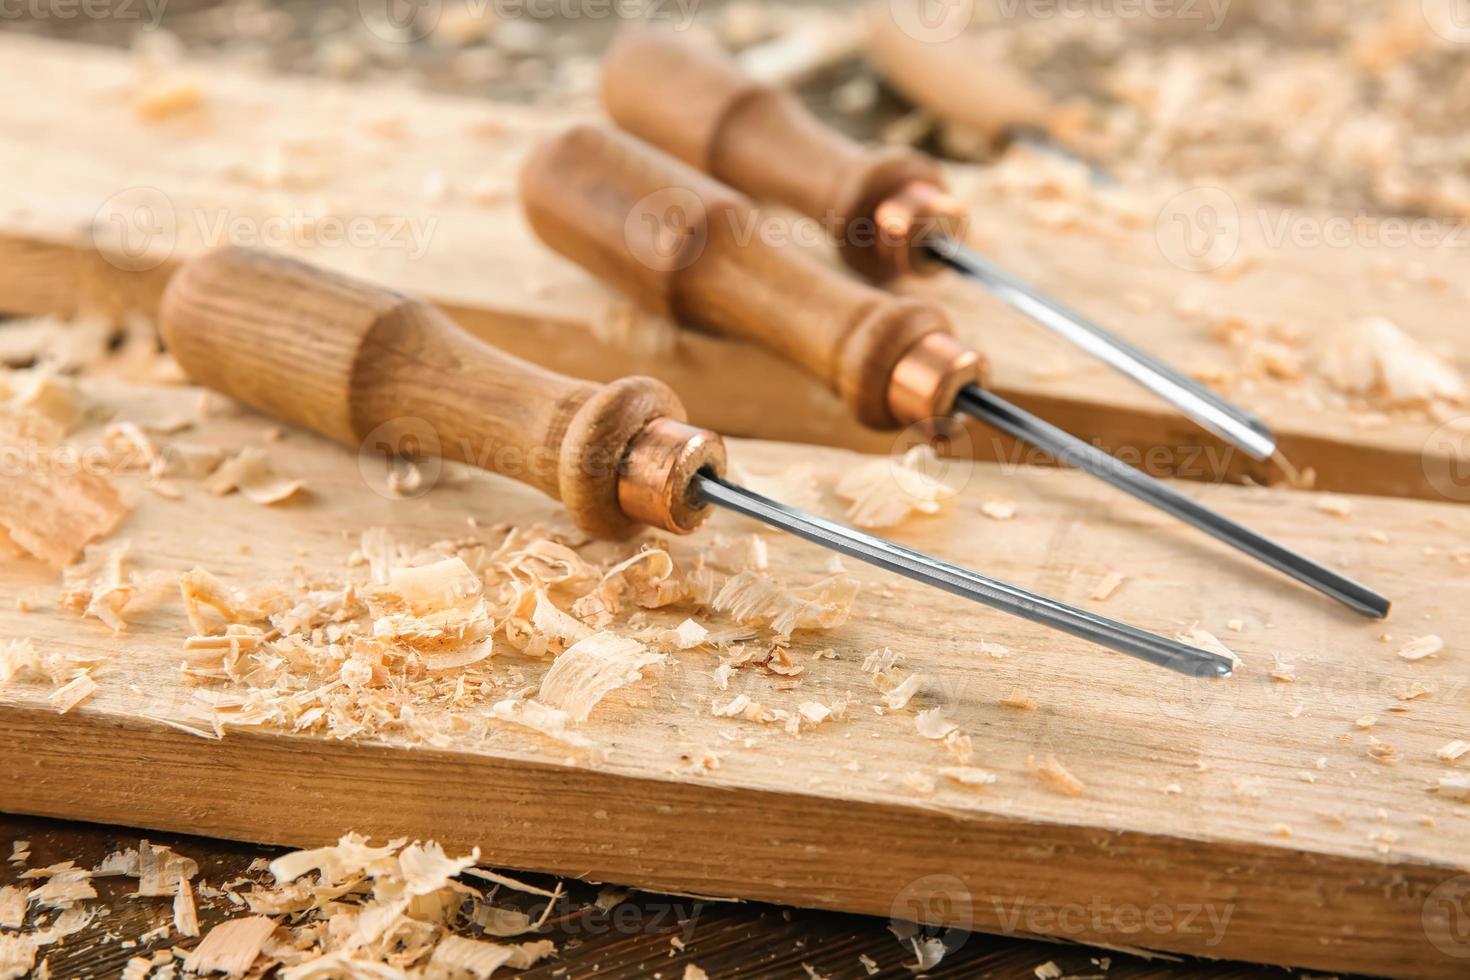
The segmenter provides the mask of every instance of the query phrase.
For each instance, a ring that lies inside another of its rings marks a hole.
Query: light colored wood
[[[927,8],[923,0],[883,0],[867,8],[868,31],[866,53],[874,68],[890,86],[928,113],[944,121],[960,124],[998,144],[1019,129],[1045,132],[1056,105],[1043,87],[1002,57],[1008,24],[986,32],[967,32],[973,7]]]
[[[602,81],[603,104],[618,126],[759,201],[777,202],[818,221],[827,230],[844,260],[867,275],[888,279],[894,272],[873,247],[877,206],[914,181],[938,185],[943,179],[937,163],[908,149],[864,147],[817,121],[791,92],[747,77],[727,54],[696,36],[651,30],[621,34],[604,57]]]
[[[627,378],[605,386],[556,374],[475,340],[427,303],[277,255],[228,246],[187,262],[174,276],[164,296],[159,326],[165,342],[190,378],[279,418],[305,427],[362,452],[412,453],[466,462],[523,481],[567,506],[578,526],[597,536],[625,537],[635,527],[618,503],[619,474],[637,435],[656,418],[685,419],[683,407],[665,384],[648,378]]]
[[[889,401],[889,385],[898,361],[926,334],[952,332],[943,312],[929,303],[893,297],[824,266],[795,249],[774,247],[762,238],[759,216],[746,198],[646,144],[608,127],[581,125],[549,139],[530,155],[522,172],[521,199],[532,227],[546,244],[650,308],[722,335],[758,344],[797,364],[843,398],[863,424],[879,429],[900,427]]]
[[[297,845],[323,844],[346,830],[439,839],[453,850],[479,844],[490,862],[665,889],[912,917],[931,907],[953,924],[1336,970],[1420,977],[1458,977],[1464,967],[1431,944],[1424,929],[1448,928],[1449,902],[1433,901],[1434,889],[1470,871],[1470,807],[1428,790],[1449,769],[1434,751],[1470,730],[1465,639],[1470,622],[1470,577],[1450,552],[1470,534],[1468,511],[1451,506],[1358,497],[1350,520],[1328,517],[1301,494],[1201,486],[1202,500],[1380,587],[1398,601],[1391,624],[1370,624],[1127,500],[1098,500],[1090,480],[1063,471],[977,466],[945,512],[898,528],[896,539],[1054,596],[1163,632],[1197,622],[1229,643],[1246,661],[1233,680],[1205,686],[862,566],[851,569],[863,586],[851,622],[833,632],[797,636],[790,655],[805,671],[792,680],[742,670],[720,691],[709,652],[676,653],[665,671],[608,699],[580,730],[611,754],[601,765],[528,731],[494,723],[442,750],[413,746],[394,732],[368,743],[239,731],[211,743],[152,719],[198,724],[202,709],[176,671],[187,621],[169,594],[136,602],[123,635],[55,607],[55,576],[31,559],[0,562],[0,636],[30,638],[41,651],[106,656],[96,696],[61,718],[47,704],[48,686],[20,681],[0,690],[0,809]],[[118,477],[139,505],[113,538],[129,538],[141,573],[179,573],[199,563],[235,585],[336,574],[363,529],[381,525],[412,541],[495,539],[495,522],[562,524],[559,507],[515,482],[474,472],[443,480],[421,499],[392,501],[370,490],[353,453],[294,429],[270,449],[277,470],[308,482],[302,501],[268,508],[187,485],[182,503],[161,499]],[[740,692],[776,708],[853,696],[848,715],[798,736],[709,713]],[[954,758],[915,732],[914,710],[940,707],[975,740],[976,764],[998,774],[994,786],[967,789],[937,776]],[[886,646],[931,678],[908,710],[881,714],[862,659]],[[858,460],[837,450],[736,442],[734,462],[758,473],[811,464],[823,485]],[[92,388],[124,418],[144,422],[193,411],[194,392]],[[178,438],[232,448],[259,443],[266,420],[216,410],[201,429]],[[825,574],[831,555],[811,545],[771,538],[772,573],[800,582]],[[1087,786],[1079,798],[1057,794],[1028,771],[1027,760],[1052,754]],[[681,557],[748,526],[721,514],[703,531],[672,546]],[[1449,641],[1439,657],[1411,664],[1395,655],[1407,639],[1431,632]],[[493,665],[535,684],[546,665],[502,650]],[[992,496],[1019,498],[1016,519],[997,523],[980,510]],[[1128,578],[1108,602],[1088,598],[1110,569]],[[1370,735],[1397,748],[1393,764],[1369,760]],[[1038,704],[1030,713],[1000,704],[1019,686]],[[1295,683],[1271,680],[1276,656],[1294,665]],[[937,778],[928,796],[904,782],[911,774]],[[707,749],[722,759],[714,771],[689,765]],[[1011,648],[1004,660],[980,652],[982,640]],[[1395,697],[1417,683],[1432,692],[1409,702]]]
[[[327,267],[435,301],[456,323],[510,352],[572,375],[603,381],[644,373],[671,384],[697,422],[723,432],[888,451],[892,436],[865,431],[845,404],[795,366],[753,346],[671,327],[542,247],[524,224],[513,197],[517,168],[535,142],[586,116],[309,79],[265,78],[215,66],[177,69],[205,93],[201,111],[149,125],[134,118],[129,102],[139,85],[135,62],[124,53],[3,34],[0,38],[0,82],[10,91],[45,91],[47,98],[0,100],[0,309],[16,313],[155,312],[172,264],[216,244],[261,245],[259,233],[332,219],[368,221],[377,231],[362,243],[286,233],[279,249]],[[1462,335],[1470,251],[1384,237],[1332,248],[1276,233],[1280,227],[1312,229],[1340,215],[1266,207],[1235,194],[1240,223],[1239,257],[1254,262],[1229,276],[1196,272],[1171,263],[1152,222],[1122,223],[1105,231],[1051,227],[1034,199],[989,182],[987,169],[952,168],[951,184],[972,209],[975,243],[994,259],[1182,369],[1233,367],[1236,355],[1215,340],[1204,314],[1281,324],[1316,344],[1362,316],[1387,316],[1420,341],[1470,370]],[[899,287],[943,304],[961,338],[988,354],[999,393],[1162,472],[1177,470],[1195,479],[1280,480],[1280,472],[1227,450],[1125,380],[1097,366],[982,291],[946,275]],[[1432,438],[1439,424],[1408,416],[1376,419],[1303,401],[1290,384],[1241,383],[1228,392],[1272,423],[1290,460],[1316,469],[1323,488],[1461,501],[1425,474],[1449,472],[1456,458]],[[167,200],[155,269],[115,261],[107,232],[117,218],[144,217],[155,190]],[[982,459],[1026,458],[1010,442],[976,427],[972,447]],[[1465,231],[1446,224],[1428,230],[1431,241],[1464,241]],[[771,229],[805,242],[801,226],[771,215]],[[1161,208],[1175,191],[1162,187],[1143,195]]]

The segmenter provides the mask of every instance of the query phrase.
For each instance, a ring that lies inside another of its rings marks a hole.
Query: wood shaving
[[[926,739],[937,740],[944,738],[957,729],[957,725],[943,716],[943,708],[936,707],[919,713],[915,717],[915,727],[919,734]]]
[[[943,777],[957,783],[968,786],[980,786],[994,784],[997,780],[996,773],[979,768],[958,766],[950,766],[948,767],[940,767],[939,774]]]
[[[1015,688],[1005,697],[998,702],[1003,706],[1025,711],[1035,711],[1039,707],[1023,688]]]
[[[640,679],[644,670],[667,659],[665,655],[651,651],[637,641],[609,632],[602,632],[579,641],[559,656],[543,680],[539,692],[541,702],[553,708],[566,711],[574,721],[585,721],[593,708],[610,692]]]
[[[304,481],[285,478],[276,474],[265,450],[259,447],[248,447],[221,464],[204,482],[204,488],[217,497],[237,491],[251,501],[263,505],[279,503],[295,495],[305,487]]]
[[[59,715],[64,715],[96,693],[98,686],[87,673],[83,672],[48,696],[48,700]]]
[[[20,929],[24,923],[28,902],[27,893],[17,886],[5,886],[0,888],[0,928],[9,929]]]
[[[710,980],[707,972],[695,964],[686,964],[681,980]]]
[[[1063,971],[1054,961],[1049,961],[1034,968],[1033,973],[1037,980],[1057,980],[1065,975]]]
[[[129,511],[111,482],[61,441],[61,431],[51,422],[31,414],[0,408],[0,446],[18,462],[7,475],[4,494],[0,494],[0,524],[18,546],[59,570],[70,564],[89,542],[112,531]]]
[[[718,612],[728,612],[738,623],[767,626],[779,634],[788,635],[800,629],[832,629],[847,622],[857,591],[856,583],[845,575],[834,575],[804,588],[788,589],[773,579],[751,572],[741,572],[726,583],[715,597],[713,607]]]
[[[1124,576],[1116,572],[1109,572],[1104,577],[1094,588],[1091,594],[1092,600],[1102,602],[1111,599],[1118,591],[1126,580]]]
[[[1443,639],[1436,635],[1431,635],[1417,638],[1404,645],[1398,652],[1399,657],[1408,661],[1418,661],[1435,656],[1443,650],[1445,645]]]
[[[1186,630],[1176,634],[1175,638],[1181,642],[1187,643],[1230,660],[1233,666],[1237,668],[1243,666],[1244,661],[1213,634],[1197,625],[1193,625]]]
[[[174,927],[180,935],[187,937],[199,937],[199,925],[192,887],[186,878],[182,878],[178,881],[173,910]]]
[[[912,698],[925,684],[928,680],[928,676],[922,673],[916,673],[911,675],[894,687],[883,694],[883,701],[889,710],[900,710],[906,707]],[[878,677],[885,676],[881,674],[874,674],[875,682]]]
[[[0,980],[19,980],[32,975],[37,951],[37,945],[33,938],[27,936],[0,934]]]
[[[1353,503],[1350,499],[1329,495],[1321,495],[1314,500],[1313,507],[1320,512],[1337,517],[1346,518],[1352,515],[1353,509]]]
[[[502,966],[518,969],[524,969],[555,953],[556,945],[548,939],[514,945],[497,944],[449,935],[436,946],[427,968],[429,977],[472,977],[478,980],[489,978]]]
[[[156,123],[168,119],[194,112],[204,105],[205,99],[203,91],[194,82],[178,79],[160,79],[151,83],[138,93],[133,102],[133,110],[138,119],[147,123]]]
[[[845,516],[855,526],[872,529],[897,527],[915,514],[931,515],[939,513],[942,501],[954,495],[948,486],[924,471],[938,466],[938,459],[931,447],[925,445],[911,448],[898,460],[886,458],[873,460],[848,471],[841,477],[834,488],[836,495],[850,503]]]
[[[1453,799],[1470,800],[1470,774],[1459,773],[1441,777],[1437,780],[1437,789],[1440,794]]]
[[[1470,752],[1470,742],[1463,740],[1453,740],[1436,751],[1436,758],[1448,763],[1453,763]]]
[[[1463,405],[1470,397],[1465,382],[1453,366],[1421,345],[1390,320],[1379,317],[1363,319],[1341,331],[1334,331],[1319,360],[1320,371],[1325,379],[1343,393],[1365,397],[1384,407],[1421,407],[1440,401]]]
[[[593,742],[571,730],[572,718],[567,712],[532,700],[507,699],[496,703],[492,706],[491,713],[494,718],[536,731],[552,739],[577,748],[592,749]]]
[[[1054,756],[1049,754],[1040,763],[1036,763],[1033,757],[1028,756],[1027,765],[1043,784],[1069,797],[1081,797],[1085,790],[1085,784],[1064,767]]]
[[[1015,518],[1018,512],[1016,504],[1012,501],[994,497],[987,497],[982,503],[980,509],[983,515],[993,520],[1000,521],[1009,521]]]
[[[275,923],[262,915],[227,921],[215,926],[186,958],[184,965],[186,971],[197,974],[222,973],[229,975],[244,975],[260,955],[266,941],[275,930]]]

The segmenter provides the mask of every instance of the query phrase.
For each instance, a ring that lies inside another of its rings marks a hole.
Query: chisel
[[[435,308],[398,293],[335,275],[291,259],[227,247],[192,259],[172,275],[162,303],[160,328],[167,347],[191,379],[272,415],[354,447],[371,437],[392,447],[416,441],[424,450],[501,473],[561,501],[576,524],[594,537],[622,538],[644,525],[683,535],[696,528],[717,505],[898,574],[1176,671],[1202,677],[1224,677],[1232,672],[1229,660],[1062,603],[762,497],[725,479],[725,449],[718,434],[686,424],[683,407],[667,386],[650,378],[626,378],[605,386],[552,373],[472,338]]]
[[[964,412],[1150,503],[1362,613],[1374,617],[1386,616],[1390,602],[1374,591],[1264,537],[997,396],[985,387],[985,359],[953,337],[944,311],[921,300],[896,297],[835,272],[792,249],[778,249],[763,241],[760,220],[747,198],[652,147],[613,129],[584,123],[546,140],[531,153],[521,171],[521,201],[531,227],[546,244],[652,309],[709,331],[755,342],[792,361],[839,393],[862,424],[880,431]]]
[[[609,114],[620,127],[753,198],[778,202],[819,221],[833,237],[845,262],[874,282],[948,267],[991,291],[1011,306],[1166,400],[1201,426],[1260,461],[1272,457],[1276,439],[1260,419],[1087,318],[969,247],[964,241],[965,208],[946,192],[938,163],[908,149],[866,149],[818,122],[791,93],[750,80],[718,48],[652,30],[635,30],[616,39],[603,61],[602,96]]]

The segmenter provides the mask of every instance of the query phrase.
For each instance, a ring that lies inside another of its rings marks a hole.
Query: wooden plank
[[[73,313],[80,309],[152,308],[172,262],[211,243],[276,244],[331,267],[416,292],[441,304],[467,327],[505,347],[569,373],[602,379],[643,372],[671,382],[699,421],[729,433],[887,451],[893,437],[859,430],[834,398],[791,367],[750,347],[684,332],[635,310],[532,242],[514,204],[515,166],[534,139],[579,116],[567,110],[521,107],[315,80],[261,78],[211,66],[176,69],[173,77],[193,79],[205,96],[203,108],[147,125],[131,109],[141,81],[129,55],[16,37],[0,38],[0,84],[48,92],[47,99],[11,99],[0,110],[0,161],[9,177],[0,191],[0,306],[15,312]],[[1193,271],[1181,255],[1174,218],[1202,219],[1215,197],[1168,202],[1176,189],[1133,190],[1132,218],[1058,231],[1058,210],[979,169],[956,169],[957,184],[976,206],[975,238],[995,258],[1183,368],[1240,371],[1242,356],[1214,339],[1208,319],[1236,316],[1297,331],[1306,350],[1364,316],[1387,315],[1422,343],[1465,364],[1457,340],[1468,263],[1455,228],[1429,229],[1429,245],[1383,238],[1335,247],[1311,244],[1295,230],[1328,230],[1329,215],[1259,207],[1237,196],[1228,202],[1241,220],[1236,260],[1223,275]],[[1281,471],[1231,453],[1145,395],[962,282],[939,280],[908,285],[950,305],[961,333],[988,350],[999,390],[1082,434],[1190,478],[1278,482]],[[1277,427],[1285,453],[1299,467],[1313,467],[1323,488],[1463,502],[1470,494],[1450,478],[1459,438],[1416,414],[1381,418],[1309,403],[1294,383],[1251,381],[1234,392]],[[1015,447],[977,428],[973,448],[979,459],[1010,459]],[[115,260],[119,242],[157,249],[140,262],[99,259],[98,244]],[[783,219],[774,217],[769,234],[784,235]]]
[[[888,915],[896,908],[933,908],[954,925],[1338,970],[1447,978],[1461,968],[1445,951],[1451,891],[1470,867],[1470,807],[1429,789],[1448,770],[1434,752],[1470,727],[1463,642],[1470,613],[1470,571],[1451,553],[1470,529],[1470,512],[1445,505],[1356,497],[1350,519],[1328,517],[1304,494],[1201,486],[1210,504],[1376,585],[1400,602],[1393,624],[1368,623],[1125,500],[1100,499],[1089,482],[1072,472],[976,466],[945,513],[899,528],[897,539],[1157,631],[1198,623],[1228,640],[1247,662],[1233,680],[1205,686],[865,568],[854,618],[832,633],[798,634],[790,655],[806,668],[796,681],[742,670],[720,691],[708,652],[677,653],[664,672],[609,699],[580,730],[609,753],[603,762],[485,716],[446,747],[430,748],[390,732],[364,742],[250,731],[207,742],[155,719],[198,723],[200,704],[176,671],[187,623],[168,590],[129,609],[135,620],[120,636],[55,607],[55,579],[33,560],[0,563],[2,593],[35,606],[0,610],[0,636],[30,638],[42,651],[104,656],[95,697],[58,718],[42,684],[16,682],[0,690],[0,810],[286,844],[319,844],[345,831],[435,838],[452,847],[482,846],[489,862],[671,890]],[[478,472],[446,479],[418,500],[390,500],[368,488],[355,454],[294,431],[271,449],[279,471],[307,479],[306,499],[269,509],[187,486],[184,502],[163,500],[118,477],[139,504],[115,536],[131,540],[139,571],[175,574],[199,563],[237,586],[339,571],[363,529],[384,525],[417,542],[493,536],[495,522],[557,522],[557,508],[530,491]],[[869,652],[886,646],[932,678],[913,705],[942,707],[976,741],[976,764],[998,773],[995,785],[972,790],[939,779],[932,794],[913,788],[905,775],[936,776],[951,754],[916,733],[912,711],[886,712],[860,665]],[[744,692],[774,708],[854,698],[846,718],[792,735],[766,725],[711,717],[711,706]],[[737,442],[734,459],[756,472],[808,463],[824,485],[854,460],[842,451]],[[93,389],[123,417],[144,423],[193,410],[191,390]],[[772,572],[796,582],[822,575],[830,556],[815,547],[772,537]],[[260,442],[264,421],[219,414],[186,440],[235,447]],[[1061,796],[1028,770],[1028,758],[1054,754],[1087,785],[1082,797]],[[1407,639],[1431,632],[1451,641],[1440,656],[1410,664],[1394,654]],[[546,664],[502,651],[494,669],[535,684]],[[742,526],[723,515],[709,531],[674,546],[679,559]],[[980,512],[993,495],[1019,500],[1016,519],[997,523]],[[1110,568],[1129,579],[1105,604],[1088,598]],[[1029,713],[999,703],[1018,686],[1038,703]],[[723,758],[716,770],[693,770],[687,759],[711,749]],[[1392,762],[1369,759],[1370,735],[1396,748]],[[1294,664],[1295,683],[1272,681],[1275,656]],[[978,653],[982,639],[1011,648],[1004,660]],[[1431,692],[1411,701],[1396,697],[1418,682]]]
[[[588,974],[611,980],[635,980],[655,973],[678,978],[691,963],[717,979],[746,976],[802,976],[808,963],[823,976],[911,980],[916,955],[889,930],[887,920],[748,903],[714,902],[631,890],[610,910],[596,907],[597,884],[535,877],[531,882],[549,890],[559,882],[566,890],[540,935],[558,943],[557,957],[514,975],[529,980],[551,980]],[[1198,980],[1239,980],[1276,974],[1238,963],[1150,958],[1020,937],[1003,941],[949,929],[940,934],[947,952],[939,966],[923,972],[934,979],[1029,975],[1043,963],[1054,962],[1069,976],[1097,975],[1101,958],[1108,958],[1108,980],[1153,980],[1187,975]],[[115,976],[130,958],[172,948],[177,937],[167,933],[123,949],[121,941],[134,940],[170,922],[171,898],[137,899],[135,882],[121,878],[94,879],[100,905],[111,911],[47,955],[52,976]],[[129,829],[0,815],[0,845],[8,855],[13,839],[31,841],[30,867],[45,867],[71,859],[79,867],[93,867],[118,848],[136,846],[140,834]],[[201,880],[216,884],[245,876],[253,860],[278,856],[278,849],[176,835],[149,834],[150,841],[198,862]],[[204,933],[217,922],[241,913],[228,899],[203,900],[199,910]],[[547,902],[543,898],[511,896],[502,890],[497,903],[513,904],[536,920]],[[21,866],[0,863],[0,886],[20,883]]]

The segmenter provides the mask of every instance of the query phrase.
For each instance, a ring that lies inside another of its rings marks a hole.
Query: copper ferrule
[[[875,249],[881,264],[890,276],[933,273],[941,267],[925,254],[925,244],[943,236],[963,240],[968,213],[957,200],[935,184],[924,181],[911,181],[877,207],[874,217],[877,231]]]
[[[718,434],[666,417],[659,417],[648,423],[633,439],[622,463],[617,486],[619,507],[630,520],[679,534],[690,533],[708,517],[710,509],[691,495],[691,481],[700,470],[709,470],[723,476],[726,465],[725,447]]]
[[[964,345],[950,333],[938,331],[924,336],[911,347],[896,364],[890,377],[888,392],[888,409],[900,423],[906,425],[950,415],[960,389],[969,383],[984,384],[989,367],[983,355]]]

